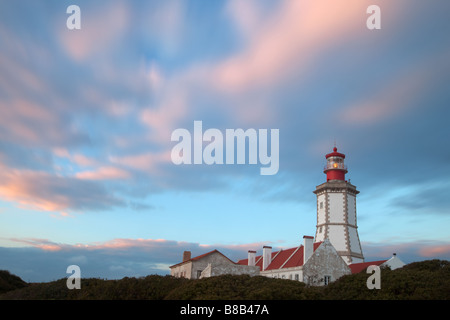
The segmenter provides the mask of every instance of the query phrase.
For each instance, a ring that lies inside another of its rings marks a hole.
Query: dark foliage
[[[225,299],[230,300],[260,300],[311,299],[315,298],[313,290],[308,290],[304,283],[294,281],[268,278],[261,276],[251,277],[247,275],[231,276],[233,275],[224,275],[220,276],[186,282],[165,297],[169,300],[221,300]]]
[[[325,288],[323,297],[326,299],[356,299],[367,300],[371,299],[384,300],[450,300],[450,262],[443,260],[429,260],[425,261],[412,263],[399,269],[393,270],[386,268],[381,269],[381,289],[368,290],[366,284],[369,275],[364,271],[358,274],[342,277]]]
[[[236,276],[226,275],[197,280],[190,280],[168,276],[151,275],[143,278],[125,278],[118,280],[105,280],[93,278],[81,279],[81,290],[68,290],[66,284],[66,279],[45,283],[26,283],[19,278],[6,271],[0,271],[0,294],[0,299],[34,299],[77,300],[164,300],[275,300],[355,300],[359,299],[364,300],[405,300],[409,299],[420,300],[450,300],[450,262],[441,260],[429,260],[421,262],[412,263],[400,269],[392,270],[385,268],[381,270],[381,289],[369,290],[366,285],[369,275],[364,271],[358,274],[345,276],[325,287],[309,287],[300,282],[281,279],[274,279],[261,276],[252,277],[244,275]]]
[[[25,282],[19,277],[15,275],[10,274],[10,272],[5,270],[0,270],[0,294],[9,291],[20,288],[26,287],[27,283]]]

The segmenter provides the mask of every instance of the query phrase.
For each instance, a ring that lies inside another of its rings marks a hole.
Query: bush
[[[0,294],[9,291],[20,288],[26,287],[28,284],[25,282],[19,277],[15,275],[13,275],[8,271],[4,270],[0,270]]]

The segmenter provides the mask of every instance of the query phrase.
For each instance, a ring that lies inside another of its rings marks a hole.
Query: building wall
[[[347,240],[345,236],[346,234],[346,229],[345,225],[329,225],[327,226],[328,230],[328,238],[333,244],[337,251],[341,251],[343,252],[348,250],[346,241]]]
[[[326,221],[326,207],[327,205],[326,196],[324,193],[317,196],[317,224],[320,225],[325,223]]]
[[[397,256],[393,256],[393,257],[389,259],[389,260],[382,264],[382,266],[389,266],[391,270],[396,270],[394,269],[402,268],[405,264],[404,262],[400,260]]]
[[[340,192],[331,192],[328,194],[329,216],[329,223],[345,223],[346,221],[345,217],[344,202],[344,194]]]
[[[203,278],[227,274],[236,275],[247,275],[254,276],[259,275],[260,268],[256,266],[249,266],[241,265],[230,263],[221,263],[217,264],[210,264],[205,268],[201,274],[200,278]]]
[[[344,260],[340,257],[336,250],[327,238],[316,250],[303,266],[303,282],[309,285],[324,285],[325,277],[329,277],[329,281],[332,282],[344,275],[351,274],[351,271]]]
[[[224,265],[222,266],[230,265],[234,265],[234,263],[229,260],[219,253],[218,252],[214,252],[214,253],[208,255],[196,261],[192,261],[191,279],[196,279],[200,278],[201,273],[210,263],[213,267],[214,266]]]
[[[356,197],[353,195],[349,193],[347,193],[347,200],[348,218],[348,223],[352,225],[356,225],[357,224],[356,217]]]
[[[351,252],[359,254],[362,254],[362,251],[360,243],[359,238],[357,231],[357,229],[352,227],[348,227],[349,238],[350,244],[350,248]],[[356,261],[353,261],[353,263],[356,263]]]
[[[290,280],[303,281],[303,272],[302,267],[292,267],[294,268],[290,268],[271,270],[261,271],[259,275],[274,278],[288,279]]]
[[[192,262],[189,261],[185,263],[172,268],[171,269],[171,276],[178,277],[182,277],[190,279],[191,278],[192,270]]]

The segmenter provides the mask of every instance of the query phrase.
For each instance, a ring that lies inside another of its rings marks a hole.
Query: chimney
[[[183,254],[183,262],[187,261],[191,259],[191,252],[189,251],[184,251]]]
[[[249,250],[248,253],[248,266],[255,266],[255,263],[256,251]]]
[[[272,247],[268,246],[264,246],[263,249],[263,266],[262,270],[264,270],[268,267],[271,262],[271,253]]]
[[[314,238],[311,236],[305,236],[307,235],[303,236],[304,242],[303,262],[304,265],[311,256],[313,252],[313,242]]]

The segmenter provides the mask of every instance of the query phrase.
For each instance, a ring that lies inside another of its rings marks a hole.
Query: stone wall
[[[303,266],[303,281],[309,285],[324,285],[326,281],[332,282],[346,274],[351,274],[351,271],[345,262],[339,255],[328,239],[325,240],[316,250]]]
[[[204,270],[201,274],[201,278],[216,276],[227,274],[234,275],[241,275],[243,274],[253,276],[259,275],[260,268],[256,266],[249,266],[234,264],[209,264]]]

